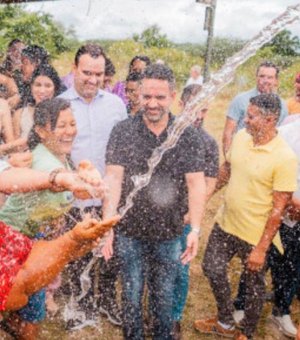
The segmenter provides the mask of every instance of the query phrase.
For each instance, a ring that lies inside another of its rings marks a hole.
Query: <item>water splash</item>
[[[249,42],[245,45],[243,49],[227,60],[223,67],[213,75],[208,83],[204,84],[202,90],[192,101],[187,104],[185,109],[181,114],[177,116],[174,122],[168,129],[168,136],[164,143],[155,149],[147,163],[149,171],[142,175],[132,177],[134,188],[127,197],[125,205],[121,207],[119,212],[122,218],[133,205],[133,200],[138,191],[148,185],[155,168],[159,163],[164,153],[175,146],[182,133],[190,125],[197,119],[197,112],[201,109],[207,107],[209,102],[211,102],[220,91],[224,87],[233,79],[235,70],[257,52],[258,49],[268,42],[278,33],[288,25],[300,19],[300,4],[288,7],[286,11],[275,19],[256,36]],[[78,303],[87,293],[91,286],[91,281],[89,276],[89,272],[92,266],[96,263],[97,257],[102,256],[98,248],[94,253],[95,256],[90,261],[81,277],[81,285],[82,291],[79,297],[75,298],[72,296],[68,304],[65,308],[64,316],[65,320],[74,319],[78,319],[82,321],[80,328],[93,324],[92,320],[87,320],[85,314],[78,309]]]
[[[81,311],[79,308],[77,298],[75,298],[73,294],[72,294],[69,301],[65,306],[63,314],[63,317],[65,321],[66,322],[70,320],[76,320],[77,324],[72,327],[72,330],[79,330],[89,326],[90,327],[97,327],[96,322],[95,320],[91,320],[87,319],[85,311]]]
[[[77,324],[76,326],[72,327],[72,330],[79,330],[86,327],[96,327],[96,322],[92,319],[88,319],[85,311],[81,310],[80,306],[80,302],[87,294],[92,287],[91,279],[89,274],[91,270],[97,262],[100,255],[100,251],[97,253],[93,251],[93,256],[83,271],[80,276],[80,286],[81,294],[75,297],[72,292],[69,300],[64,307],[63,316],[64,320],[66,323],[71,320],[75,320]],[[68,214],[68,217],[73,220],[76,224],[85,218],[87,216],[84,212],[84,207],[81,203],[79,208],[80,212],[80,220],[75,219],[71,214]],[[90,217],[97,219],[96,213],[92,212]],[[90,195],[94,198],[93,192],[90,192]]]
[[[255,37],[244,46],[242,50],[238,52],[227,60],[223,67],[212,76],[210,81],[204,84],[200,93],[191,101],[187,104],[185,109],[181,114],[177,116],[173,124],[168,129],[168,136],[164,143],[163,143],[153,151],[152,155],[148,161],[148,172],[142,175],[135,176],[131,177],[134,184],[134,188],[127,197],[124,206],[120,208],[119,212],[122,218],[133,205],[133,200],[137,192],[149,184],[154,169],[158,165],[166,151],[174,147],[185,129],[197,119],[197,112],[201,109],[205,108],[226,85],[233,80],[235,70],[257,52],[258,49],[268,42],[277,34],[287,26],[300,19],[300,3],[296,5],[288,7],[287,10],[275,19],[267,26],[260,31]]]

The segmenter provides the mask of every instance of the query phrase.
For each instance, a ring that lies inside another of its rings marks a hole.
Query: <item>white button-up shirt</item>
[[[285,125],[280,126],[278,129],[279,133],[295,153],[297,155],[298,161],[298,166],[297,187],[297,191],[293,194],[295,198],[299,199],[300,197],[300,117],[299,117],[294,121],[289,122]],[[286,217],[285,217],[283,221],[287,226],[293,227],[297,222],[298,221],[293,221]],[[285,120],[288,121],[290,117],[293,118],[295,117],[291,116],[290,116]]]
[[[102,90],[99,90],[94,99],[88,104],[77,92],[73,86],[59,96],[70,101],[72,109],[77,125],[77,134],[73,143],[71,155],[72,160],[76,167],[81,160],[90,160],[100,172],[103,176],[105,167],[105,156],[106,148],[110,133],[115,124],[128,117],[126,108],[121,99],[117,96]],[[98,206],[102,204],[99,200],[88,200],[83,202],[78,200],[76,206],[82,208],[88,206]]]

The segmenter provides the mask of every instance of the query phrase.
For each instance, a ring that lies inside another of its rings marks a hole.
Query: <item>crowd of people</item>
[[[276,94],[279,86],[279,68],[269,60],[257,66],[255,88],[237,95],[229,106],[224,129],[222,146],[225,162],[219,167],[219,148],[215,139],[202,128],[209,107],[199,109],[194,123],[183,131],[174,147],[164,153],[158,165],[152,170],[149,184],[143,185],[143,175],[149,170],[148,158],[167,140],[169,128],[176,118],[170,110],[176,99],[176,84],[173,72],[163,61],[153,62],[145,55],[135,56],[130,62],[126,79],[113,83],[112,78],[116,72],[113,63],[98,44],[86,44],[77,49],[71,71],[61,79],[53,66],[46,50],[36,45],[27,46],[17,38],[8,45],[7,56],[0,69],[0,192],[4,194],[0,208],[0,328],[20,339],[38,339],[40,323],[48,313],[55,313],[61,301],[56,297],[75,298],[82,295],[81,275],[94,255],[91,248],[99,246],[99,239],[105,235],[100,257],[90,271],[91,287],[77,303],[77,307],[90,320],[104,314],[112,324],[122,328],[124,339],[143,339],[147,336],[163,340],[178,340],[182,338],[181,324],[189,290],[189,263],[197,256],[202,222],[208,200],[218,191],[226,186],[223,200],[207,243],[202,263],[203,273],[207,278],[217,305],[217,315],[195,321],[194,328],[200,334],[214,334],[239,340],[253,339],[265,300],[265,274],[270,268],[273,285],[273,309],[270,318],[286,336],[297,337],[297,330],[290,316],[290,306],[300,287],[300,198],[299,193],[300,125],[300,73],[295,76],[295,95],[286,102]],[[201,66],[193,65],[191,75],[183,90],[178,104],[182,111],[202,89]],[[230,261],[236,256],[241,259],[242,267],[237,296],[233,300],[227,271]],[[121,219],[118,213],[138,181],[142,186],[133,199],[133,204]],[[79,329],[83,320],[70,317],[64,321],[67,330]],[[117,298],[117,280],[121,283],[121,304]]]

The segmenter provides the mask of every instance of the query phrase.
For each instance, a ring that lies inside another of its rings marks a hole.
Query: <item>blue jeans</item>
[[[46,291],[45,289],[41,289],[41,290],[37,292],[30,296],[27,305],[17,311],[17,313],[21,318],[22,320],[27,322],[30,323],[37,323],[43,321],[46,317]],[[35,240],[40,240],[46,238],[44,234],[40,232],[38,232],[34,237]]]
[[[158,242],[137,240],[117,234],[115,248],[120,259],[121,269],[122,293],[123,333],[125,339],[136,340],[144,339],[143,318],[143,305],[142,301],[144,286],[146,282],[149,292],[149,305],[150,313],[153,318],[154,326],[154,332],[153,339],[167,340],[172,338],[171,334],[173,321],[172,316],[172,305],[174,285],[181,253],[181,247],[180,238]]]
[[[39,291],[30,296],[27,305],[21,309],[17,311],[17,313],[21,318],[24,321],[31,323],[35,323],[40,322],[44,320],[46,316],[46,303],[45,305],[46,298],[46,294],[45,289],[43,289]]]
[[[181,321],[183,312],[186,302],[188,293],[189,285],[189,264],[184,265],[180,263],[175,281],[175,286],[173,294],[173,308],[172,313],[174,321]],[[181,254],[186,250],[187,239],[187,235],[191,232],[191,226],[186,224],[182,234],[180,238],[181,246]]]

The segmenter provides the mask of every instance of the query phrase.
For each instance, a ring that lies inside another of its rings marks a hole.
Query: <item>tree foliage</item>
[[[242,49],[245,44],[245,41],[237,39],[223,38],[222,38],[217,37],[213,39],[212,54],[211,61],[212,59],[212,64],[219,66],[225,63],[226,59],[227,59]]]
[[[160,27],[156,25],[153,25],[143,31],[140,35],[138,34],[134,34],[133,36],[133,40],[142,44],[145,48],[154,47],[163,48],[170,47],[172,44],[168,39],[166,35],[165,34],[161,34],[160,29]]]
[[[285,29],[276,35],[269,43],[264,46],[267,47],[271,47],[272,51],[274,54],[278,54],[284,56],[294,56],[299,55],[300,51],[300,41],[298,37],[296,36],[292,36],[292,33],[288,30]]]
[[[8,5],[0,7],[0,49],[4,51],[8,43],[12,40],[17,38],[23,41],[27,44],[36,44],[41,46],[48,50],[52,57],[60,53],[69,50],[75,39],[72,29],[66,31],[61,24],[54,21],[51,15],[40,13],[30,13],[25,11],[21,6],[13,5]]]
[[[106,50],[109,56],[112,60],[117,70],[117,75],[114,79],[125,79],[128,72],[128,65],[131,59],[136,55],[146,55],[150,58],[152,62],[156,62],[158,59],[164,61],[167,65],[171,67],[174,72],[178,86],[185,82],[189,76],[190,67],[195,64],[203,64],[202,58],[198,56],[192,56],[184,51],[173,47],[164,47],[166,48],[153,47],[145,48],[143,44],[136,42],[131,39],[119,41],[110,42],[106,46]]]
[[[230,57],[235,53],[239,51],[244,45],[245,41],[237,39],[215,37],[213,40],[211,62],[213,66],[218,67],[224,64],[225,60]],[[181,44],[175,45],[180,49],[181,49],[194,56],[200,57],[204,59],[206,51],[206,44],[196,44],[184,43],[186,44]]]

